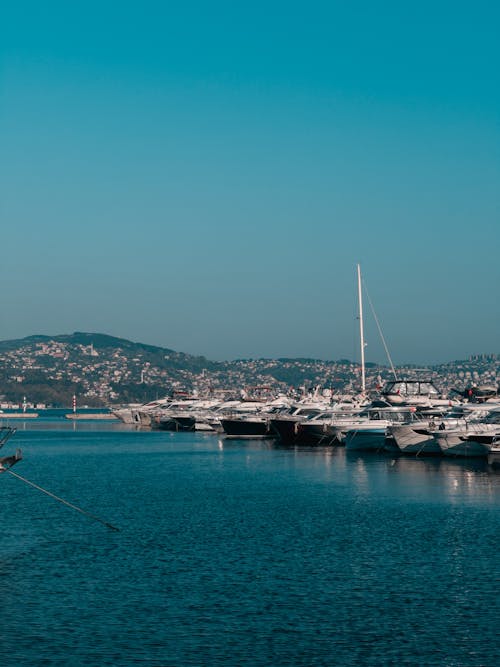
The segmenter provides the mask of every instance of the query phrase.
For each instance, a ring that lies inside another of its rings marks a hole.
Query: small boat
[[[0,457],[0,473],[4,472],[8,470],[19,461],[22,460],[22,453],[20,449],[17,449],[14,455],[4,457]]]
[[[22,453],[20,449],[16,449],[16,454],[4,457],[0,457],[0,473],[6,471],[22,459]],[[0,449],[16,431],[17,429],[8,426],[0,427]]]

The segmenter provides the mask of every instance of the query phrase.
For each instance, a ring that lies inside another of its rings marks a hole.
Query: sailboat
[[[385,448],[386,432],[387,427],[395,421],[403,421],[412,417],[408,410],[403,411],[387,406],[375,406],[368,408],[350,423],[343,424],[338,431],[338,438],[345,442],[346,449],[355,450],[373,450],[378,451]],[[366,397],[365,346],[363,312],[362,283],[360,263],[357,267],[358,303],[359,313],[360,356],[361,370],[361,395]],[[387,348],[379,327],[380,333],[387,353]]]

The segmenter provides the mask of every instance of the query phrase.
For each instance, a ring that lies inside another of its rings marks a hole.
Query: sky
[[[500,143],[500,6],[497,2],[349,1],[157,2],[33,2],[20,0],[0,9],[0,92],[1,340],[82,331],[104,333],[213,359],[292,357],[360,360],[356,267],[360,263],[364,284],[366,361],[387,362],[370,301],[394,363],[430,364],[468,358],[472,354],[500,353],[499,260]]]

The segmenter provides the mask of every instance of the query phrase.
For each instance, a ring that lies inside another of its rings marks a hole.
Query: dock
[[[65,419],[76,420],[113,420],[118,421],[117,417],[110,413],[69,413],[65,415]]]
[[[40,414],[33,412],[5,412],[1,411],[0,414],[0,419],[27,419],[38,418]]]

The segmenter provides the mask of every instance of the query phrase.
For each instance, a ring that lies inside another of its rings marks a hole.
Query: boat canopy
[[[395,394],[403,397],[421,396],[438,397],[440,394],[439,390],[436,388],[432,381],[428,380],[398,380],[388,382],[381,392],[382,395],[393,395]]]

